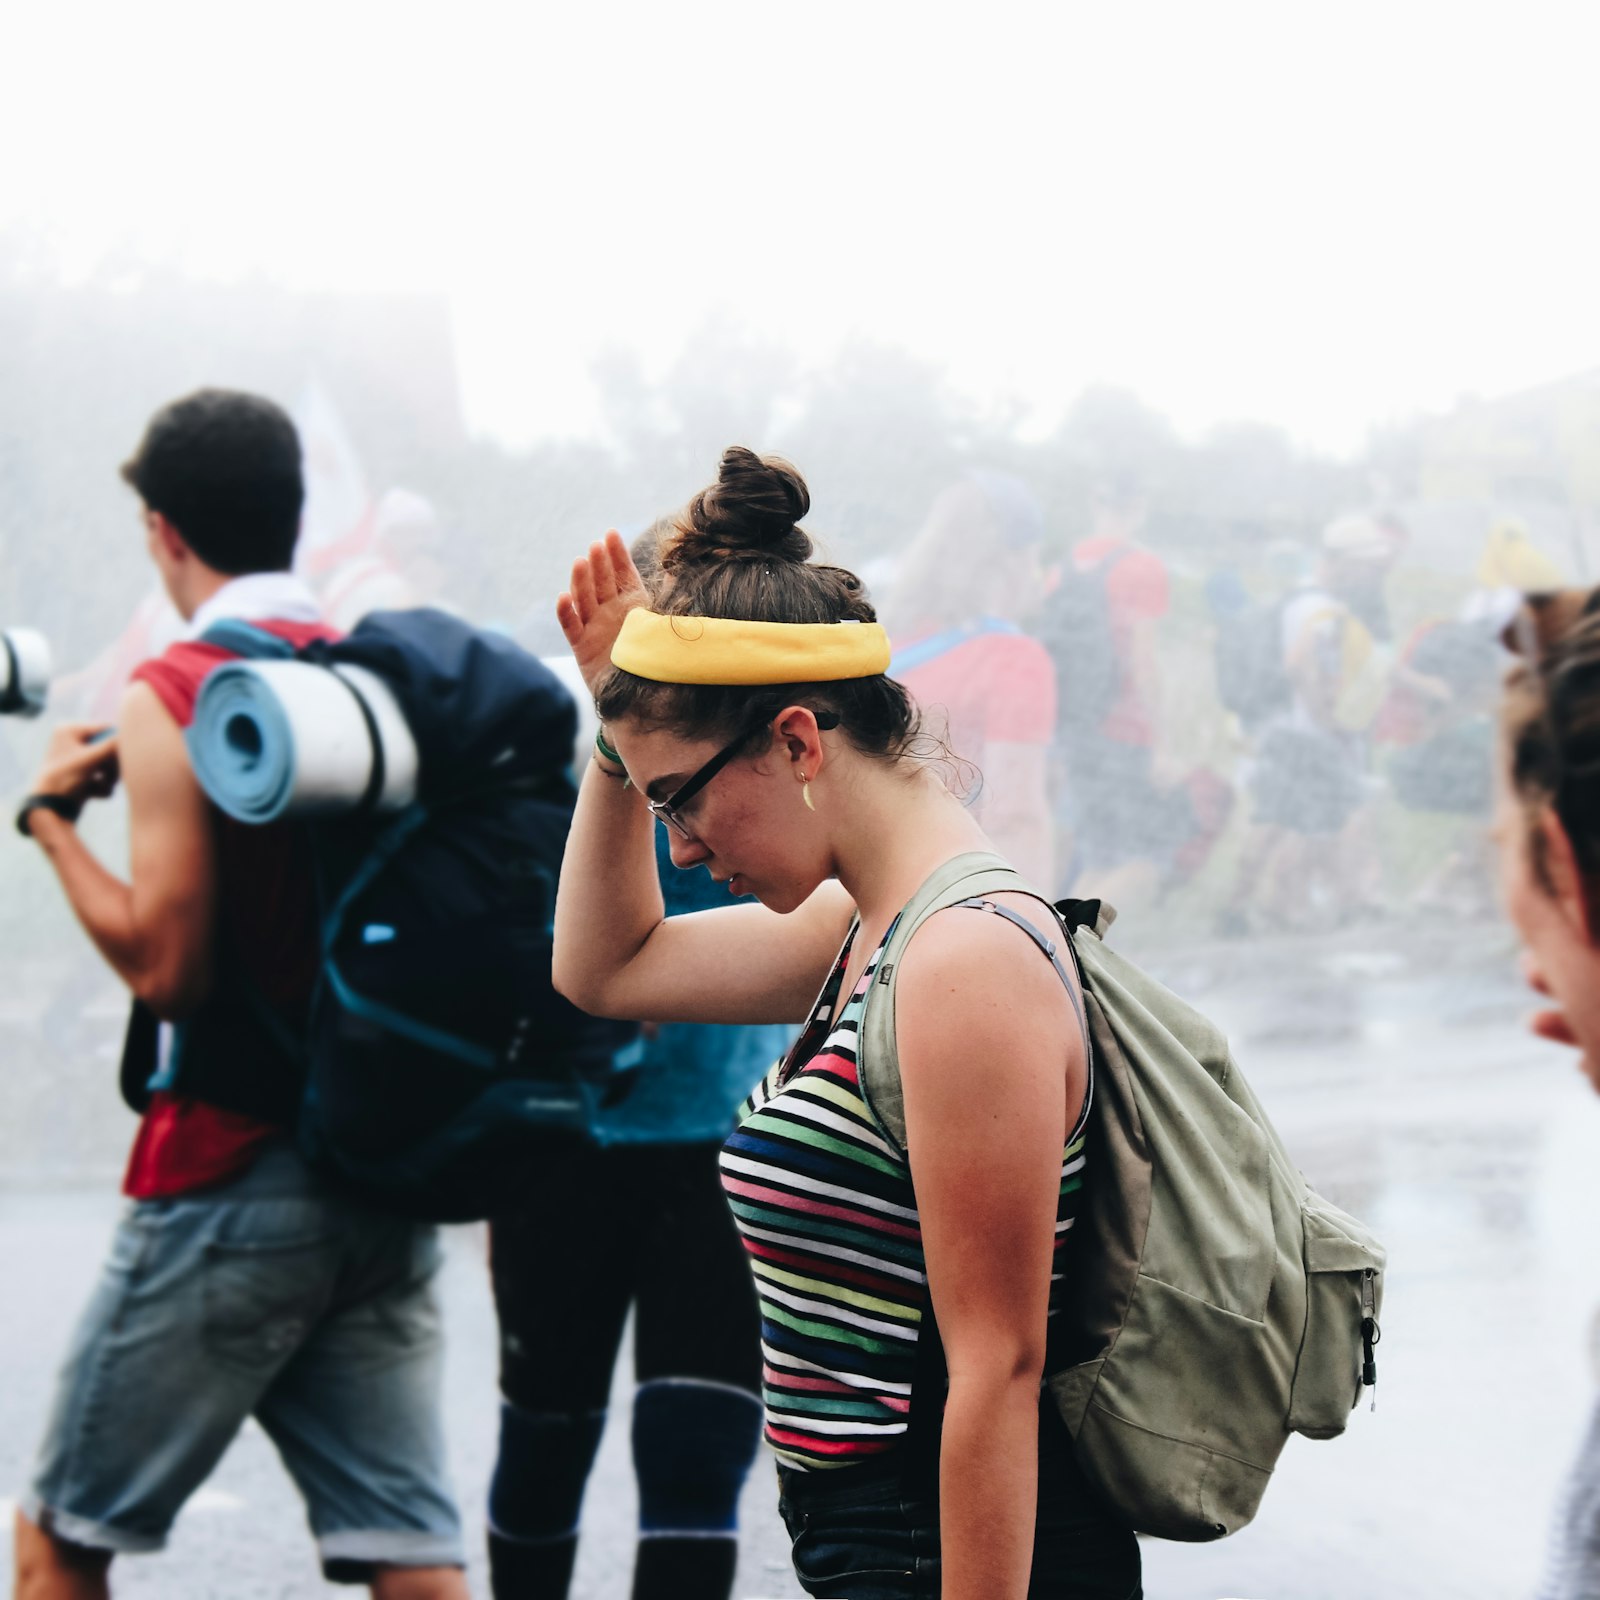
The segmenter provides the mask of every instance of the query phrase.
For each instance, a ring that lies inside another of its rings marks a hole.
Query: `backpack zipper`
[[[1363,1269],[1361,1292],[1363,1315],[1361,1326],[1363,1347],[1362,1386],[1373,1391],[1370,1410],[1375,1412],[1376,1406],[1375,1388],[1377,1377],[1374,1346],[1381,1341],[1381,1331],[1375,1317],[1375,1268]]]

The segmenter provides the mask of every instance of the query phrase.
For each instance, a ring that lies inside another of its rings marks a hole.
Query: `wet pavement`
[[[1548,1508],[1581,1429],[1593,1385],[1592,1324],[1600,1280],[1600,1106],[1564,1053],[1526,1037],[1507,937],[1489,928],[1439,926],[1418,934],[1352,934],[1313,943],[1261,941],[1161,952],[1147,964],[1227,1027],[1243,1066],[1312,1182],[1371,1223],[1391,1251],[1376,1413],[1360,1410],[1342,1440],[1291,1440],[1255,1526],[1214,1547],[1145,1544],[1150,1600],[1343,1600],[1357,1596],[1500,1600],[1532,1591]],[[118,1211],[112,1178],[48,1186],[34,1152],[0,1140],[0,1364],[0,1497],[23,1485],[57,1361]],[[334,1592],[319,1579],[299,1505],[262,1434],[249,1428],[182,1519],[168,1553],[120,1562],[118,1593],[170,1600],[299,1600]],[[448,1400],[454,1470],[470,1528],[480,1529],[495,1426],[493,1326],[479,1231],[452,1229],[444,1289],[451,1335]],[[633,1506],[627,1454],[626,1387],[619,1387],[587,1507],[575,1600],[610,1600],[627,1595]],[[798,1596],[765,1462],[748,1486],[738,1596]],[[488,1593],[475,1551],[475,1592]]]

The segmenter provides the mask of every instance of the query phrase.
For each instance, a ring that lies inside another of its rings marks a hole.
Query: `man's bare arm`
[[[56,870],[72,909],[105,959],[136,996],[162,1017],[173,1021],[191,1012],[208,992],[215,888],[215,847],[210,809],[189,765],[182,732],[148,686],[135,683],[124,697],[114,749],[105,747],[119,761],[130,809],[130,882],[124,883],[98,861],[71,824],[45,810],[30,815],[31,831]],[[47,793],[70,790],[73,755],[64,750],[47,763],[38,787]]]

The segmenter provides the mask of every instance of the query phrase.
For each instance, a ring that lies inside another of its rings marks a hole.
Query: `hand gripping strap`
[[[861,1022],[858,1060],[863,1095],[891,1144],[903,1154],[905,1147],[904,1097],[896,1043],[894,981],[897,966],[911,938],[929,917],[951,906],[974,904],[1006,917],[1023,928],[1052,962],[1067,987],[1084,1033],[1085,1048],[1092,1063],[1090,1037],[1079,995],[1083,977],[1074,951],[1072,958],[1079,982],[1072,985],[1051,941],[1042,938],[1033,926],[1003,907],[986,903],[982,896],[998,893],[1024,893],[1048,906],[1048,902],[999,856],[986,852],[971,852],[950,859],[931,874],[902,912],[878,965],[875,980],[867,995]],[[1072,951],[1072,938],[1063,931],[1065,948]],[[1052,917],[1061,918],[1052,906]],[[1109,920],[1100,912],[1097,920]]]

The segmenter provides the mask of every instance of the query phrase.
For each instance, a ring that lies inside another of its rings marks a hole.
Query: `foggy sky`
[[[1600,361],[1591,303],[1597,241],[1586,216],[1595,128],[1588,72],[1596,26],[1575,7],[1418,5],[1041,7],[1016,5],[453,7],[446,11],[288,4],[259,12],[158,2],[132,11],[97,5],[9,13],[0,27],[0,224],[44,231],[71,271],[86,272],[119,248],[223,278],[256,274],[306,287],[445,290],[455,314],[468,421],[511,444],[595,428],[589,362],[609,345],[664,363],[712,309],[824,363],[843,340],[866,333],[942,361],[953,384],[989,404],[1015,398],[1042,432],[1084,383],[1103,378],[1136,387],[1189,431],[1247,414],[1283,425],[1303,444],[1353,451],[1370,424],[1568,374]]]

